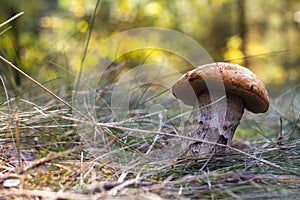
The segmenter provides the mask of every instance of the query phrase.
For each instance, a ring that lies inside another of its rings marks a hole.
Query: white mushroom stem
[[[226,94],[226,96],[220,99],[220,95],[214,94],[209,94],[207,90],[206,92],[201,93],[198,97],[198,103],[194,107],[189,119],[185,124],[185,131],[189,137],[202,140],[226,145],[230,145],[235,131],[242,117],[244,110],[244,104],[243,99],[235,95],[231,94]],[[189,142],[186,153],[190,156],[198,156],[212,152],[219,152],[224,150],[224,147],[208,144],[204,142]]]

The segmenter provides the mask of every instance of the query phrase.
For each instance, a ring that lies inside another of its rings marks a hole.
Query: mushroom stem
[[[189,119],[185,124],[184,128],[189,137],[202,140],[226,145],[230,145],[235,131],[242,117],[244,110],[244,104],[243,99],[235,95],[228,93],[222,98],[216,93],[210,94],[207,90],[198,95],[198,101],[194,107]],[[210,144],[203,142],[198,142],[192,141],[187,144],[187,150],[186,152],[188,156],[198,156],[212,152],[219,152],[225,150],[226,148],[219,146]]]

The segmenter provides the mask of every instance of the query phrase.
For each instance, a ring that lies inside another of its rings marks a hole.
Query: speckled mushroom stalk
[[[269,100],[267,91],[259,78],[250,70],[239,65],[228,63],[214,63],[201,66],[184,74],[174,85],[172,89],[174,96],[181,100],[188,105],[193,106],[193,110],[189,118],[184,127],[184,134],[192,138],[206,141],[202,142],[188,141],[186,145],[186,155],[198,156],[212,152],[218,152],[227,149],[221,146],[209,144],[209,142],[230,145],[236,129],[239,124],[244,112],[244,108],[254,113],[258,113],[267,112],[269,105]]]
[[[208,91],[205,91],[198,96],[198,103],[194,107],[189,119],[185,124],[184,131],[189,134],[189,137],[207,141],[226,145],[230,145],[234,134],[236,129],[239,124],[241,119],[244,112],[244,104],[243,100],[239,97],[235,95],[228,93],[223,99],[219,100],[215,98],[213,94],[209,95]],[[188,142],[188,151],[186,152],[188,156],[197,156],[209,153],[210,152],[219,152],[225,149],[220,146],[216,146],[205,143],[199,142]]]

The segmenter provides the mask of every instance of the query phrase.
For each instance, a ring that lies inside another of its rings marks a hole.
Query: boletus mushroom
[[[191,156],[198,156],[212,152],[219,152],[226,149],[225,145],[230,146],[234,133],[239,124],[245,109],[254,113],[262,113],[267,111],[269,107],[269,99],[267,90],[262,82],[253,72],[246,68],[239,65],[230,63],[219,62],[200,66],[186,73],[173,85],[172,89],[173,95],[184,102],[182,103],[193,106],[193,110],[187,122],[185,122],[184,129],[185,134],[191,137],[200,140],[190,142],[186,146],[186,155]],[[213,145],[215,143],[223,144],[223,146]],[[199,142],[201,140],[206,142]]]

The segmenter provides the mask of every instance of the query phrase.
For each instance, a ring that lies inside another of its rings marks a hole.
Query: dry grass
[[[69,109],[59,105],[48,107],[42,107],[32,106],[32,110],[7,113],[7,102],[1,105],[1,162],[0,193],[2,198],[11,199],[22,198],[33,199],[37,197],[44,199],[50,198],[59,199],[139,199],[143,198],[154,199],[252,199],[256,198],[263,199],[274,199],[295,198],[299,197],[300,177],[299,153],[300,149],[299,130],[299,116],[284,115],[282,126],[283,134],[281,138],[274,137],[271,142],[267,140],[254,141],[245,149],[237,150],[233,148],[222,154],[194,159],[168,159],[124,166],[114,163],[107,159],[99,159],[88,153],[85,144],[81,142],[76,130],[76,119],[73,119]],[[267,114],[270,118],[274,117],[279,108],[273,109]],[[255,126],[250,119],[246,117],[245,124]],[[269,127],[275,124],[260,125],[262,130]],[[108,124],[110,130],[116,129]],[[299,113],[299,108],[292,108],[298,110],[294,113]],[[18,134],[21,142],[17,142]]]

